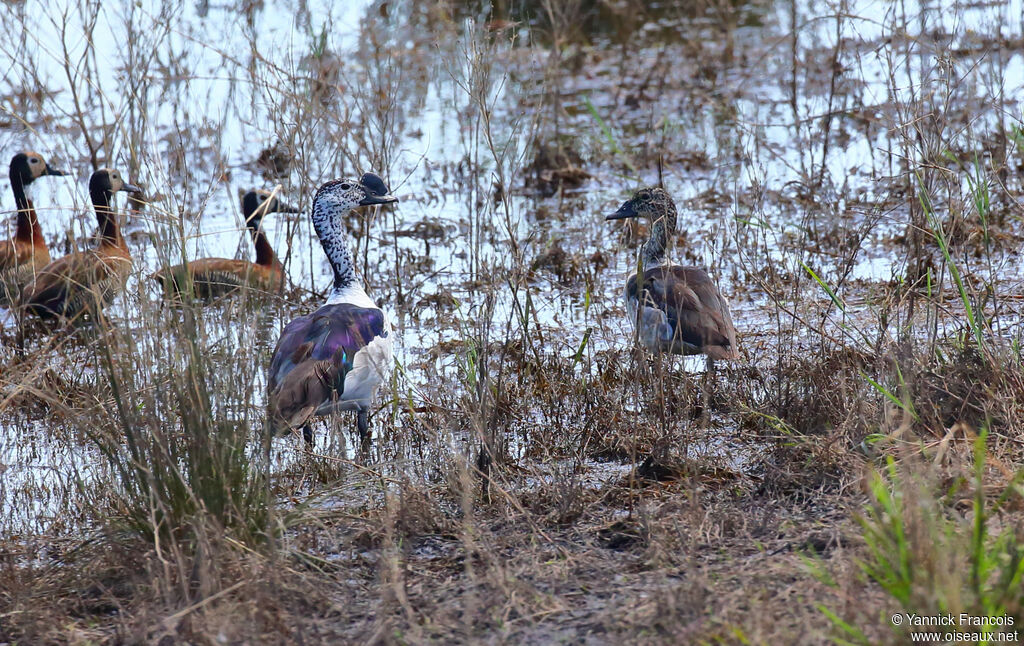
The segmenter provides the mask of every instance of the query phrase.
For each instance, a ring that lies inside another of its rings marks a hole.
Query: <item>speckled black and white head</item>
[[[606,216],[605,220],[613,220],[638,217],[647,217],[653,224],[650,239],[644,244],[643,251],[644,262],[648,265],[660,262],[664,256],[666,247],[670,237],[676,231],[677,213],[675,203],[666,191],[659,187],[641,188],[613,214]]]
[[[367,172],[360,180],[348,179],[338,179],[324,183],[318,190],[314,198],[311,215],[315,229],[334,272],[334,290],[345,288],[355,280],[353,261],[348,246],[343,221],[350,211],[358,207],[398,202],[397,198],[391,195],[388,188],[380,177]]]
[[[269,213],[298,213],[299,211],[296,207],[283,203],[275,197],[271,198],[272,192],[258,189],[246,192],[241,199],[242,211],[248,227],[254,231],[259,229],[263,217]]]

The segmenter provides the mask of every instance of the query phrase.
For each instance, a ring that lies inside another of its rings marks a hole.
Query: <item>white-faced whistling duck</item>
[[[369,449],[370,434],[367,413],[378,387],[392,363],[391,326],[385,314],[366,293],[356,276],[343,221],[350,211],[361,206],[393,203],[398,201],[378,176],[367,173],[360,180],[340,179],[327,182],[319,188],[313,201],[311,219],[334,273],[333,288],[325,304],[313,313],[291,321],[282,332],[271,361],[268,378],[268,416],[270,433],[281,434],[300,428],[307,443],[312,445],[312,432],[309,425],[314,416],[323,416],[346,410],[357,410],[362,451]]]
[[[628,314],[641,345],[652,351],[685,355],[706,354],[710,368],[714,360],[739,358],[736,335],[727,302],[705,271],[698,267],[676,265],[665,261],[666,249],[675,232],[677,214],[674,202],[663,188],[642,188],[605,220],[646,217],[653,223],[650,237],[641,248],[640,278],[635,271],[627,278],[624,293]]]
[[[105,168],[95,171],[90,179],[89,189],[99,226],[98,243],[95,248],[67,255],[45,266],[24,290],[21,303],[29,311],[43,318],[61,317],[67,319],[74,319],[87,310],[95,314],[109,303],[124,287],[132,266],[131,256],[120,231],[113,199],[117,191],[142,192],[139,188],[126,182],[116,169]]]
[[[214,299],[234,293],[243,288],[272,293],[279,292],[284,280],[284,270],[261,227],[262,218],[269,212],[297,213],[299,209],[282,203],[268,192],[253,190],[242,196],[242,210],[256,249],[256,263],[243,260],[219,258],[204,258],[162,269],[152,274],[151,278],[161,285],[166,295],[179,299],[189,288],[195,296],[204,299]]]
[[[26,190],[37,178],[44,176],[62,176],[66,173],[52,169],[42,156],[34,152],[20,152],[12,158],[10,166],[10,180],[17,210],[16,236],[9,240],[0,241],[0,305],[17,301],[24,286],[33,279],[34,275],[50,262],[50,255],[38,221],[33,202],[28,196]]]

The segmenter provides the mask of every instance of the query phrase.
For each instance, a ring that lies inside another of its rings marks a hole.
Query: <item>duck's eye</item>
[[[28,161],[30,161],[30,164],[37,164],[39,163],[39,159],[37,158],[32,158]]]
[[[347,191],[351,189],[352,188],[351,184],[347,183],[343,183],[340,187],[342,191]]]

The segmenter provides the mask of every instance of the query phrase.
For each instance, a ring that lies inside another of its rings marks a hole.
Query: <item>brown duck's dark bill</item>
[[[396,203],[399,201],[397,197],[389,194],[382,195],[367,195],[358,203],[362,206]]]
[[[606,221],[636,217],[638,215],[633,206],[632,201],[628,201],[621,206],[616,212],[605,217]]]
[[[124,182],[121,190],[128,192],[133,193],[143,193],[142,189],[130,183]]]
[[[53,169],[48,163],[45,168],[44,175],[55,176],[66,176],[68,173],[64,171]]]
[[[288,204],[281,203],[279,202],[276,212],[285,213],[300,213],[301,211],[299,208]]]

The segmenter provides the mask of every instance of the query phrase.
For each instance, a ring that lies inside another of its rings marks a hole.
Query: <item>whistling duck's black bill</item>
[[[398,202],[398,198],[390,194],[390,191],[386,185],[380,177],[371,173],[365,173],[361,179],[360,183],[366,191],[367,195],[358,203],[363,206],[393,203]]]
[[[637,217],[638,215],[634,207],[633,201],[629,200],[624,203],[616,212],[610,215],[606,216],[606,220],[613,220]]]
[[[124,182],[121,189],[123,191],[131,193],[143,193],[142,189],[130,183]]]
[[[56,176],[66,176],[68,173],[64,171],[53,169],[47,162],[43,175]]]

